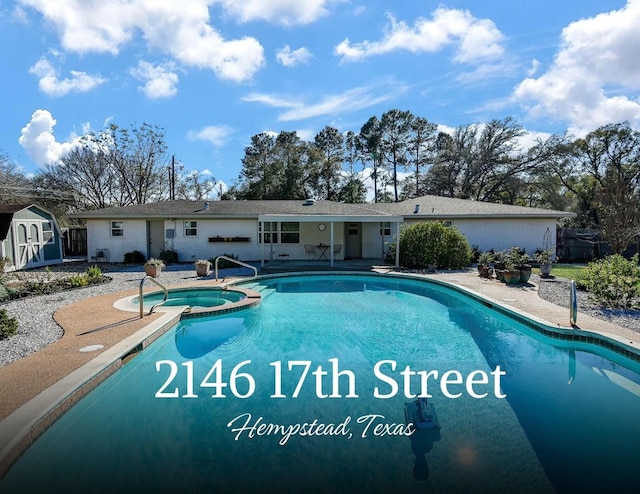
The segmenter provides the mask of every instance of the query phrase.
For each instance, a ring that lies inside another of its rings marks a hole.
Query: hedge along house
[[[30,204],[15,205],[11,204],[5,205],[0,204],[0,258],[7,258],[11,263],[8,269],[15,270],[39,267],[63,262],[62,233],[53,214],[38,206]]]
[[[541,248],[545,232],[549,229],[555,244],[556,219],[574,215],[566,212],[429,196],[396,203],[350,204],[329,201],[299,200],[229,201],[199,202],[179,200],[87,211],[69,216],[86,219],[89,260],[121,262],[125,253],[138,250],[148,257],[158,257],[162,250],[175,250],[182,262],[231,254],[244,261],[262,261],[277,259],[298,260],[324,260],[331,261],[345,259],[381,259],[402,225],[417,221],[444,221],[458,228],[472,244],[483,250],[503,250],[517,244],[529,253]]]

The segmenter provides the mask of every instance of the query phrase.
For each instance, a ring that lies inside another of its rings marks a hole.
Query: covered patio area
[[[389,246],[397,235],[404,220],[403,216],[392,216],[373,211],[360,215],[323,215],[313,214],[310,210],[310,214],[261,214],[258,219],[259,239],[261,248],[260,265],[263,269],[268,260],[269,269],[274,269],[279,264],[290,266],[295,262],[315,270],[337,267],[336,263],[341,262],[345,269],[362,261],[368,266],[384,265],[383,259]],[[399,250],[396,248],[394,266],[399,268]]]

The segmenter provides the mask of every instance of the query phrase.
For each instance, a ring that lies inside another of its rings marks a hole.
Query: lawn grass
[[[552,266],[551,275],[564,278],[571,279],[578,279],[582,273],[586,266],[585,264],[557,264],[553,263]],[[534,268],[532,273],[540,274],[539,268]]]

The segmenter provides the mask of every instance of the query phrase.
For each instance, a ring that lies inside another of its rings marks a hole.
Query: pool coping
[[[0,422],[0,444],[4,445],[0,451],[0,478],[2,478],[33,442],[78,401],[116,371],[122,367],[124,358],[136,349],[147,347],[179,322],[182,308],[169,308],[160,317],[104,351],[99,355],[64,377],[28,401]]]
[[[250,307],[259,303],[261,299],[260,292],[234,285],[244,283],[253,283],[264,279],[303,276],[339,275],[344,276],[378,276],[391,278],[425,280],[469,296],[486,307],[507,315],[537,332],[558,340],[581,342],[601,347],[640,363],[640,343],[626,337],[607,332],[567,327],[555,324],[530,312],[506,305],[504,302],[455,282],[439,280],[437,276],[393,271],[325,271],[277,273],[226,281],[218,289],[246,290],[247,298],[240,300],[244,304],[195,310],[185,314],[186,306],[162,306],[157,309],[161,316],[78,368],[41,392],[0,421],[0,444],[4,445],[0,451],[0,480],[31,444],[71,407],[108,377],[123,366],[128,355],[145,348],[185,318],[218,315]],[[129,312],[136,312],[140,309],[129,302],[136,295],[130,295],[112,303],[115,308]],[[174,289],[203,288],[201,284],[170,287]],[[127,301],[128,309],[115,305],[123,300]]]

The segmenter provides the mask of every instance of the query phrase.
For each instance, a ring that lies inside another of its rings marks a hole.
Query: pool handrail
[[[140,318],[144,318],[143,299],[143,286],[146,280],[149,279],[152,281],[163,290],[164,294],[163,300],[153,305],[149,311],[149,315],[151,315],[156,307],[166,302],[168,298],[168,292],[167,288],[154,278],[154,277],[146,275],[141,281],[139,287],[139,298]]]
[[[244,267],[254,270],[254,276],[257,276],[258,272],[257,268],[251,265],[224,255],[221,255],[216,257],[214,264],[215,278],[217,282],[219,278],[218,273],[218,262],[220,259],[224,259],[230,262],[232,262]]]

